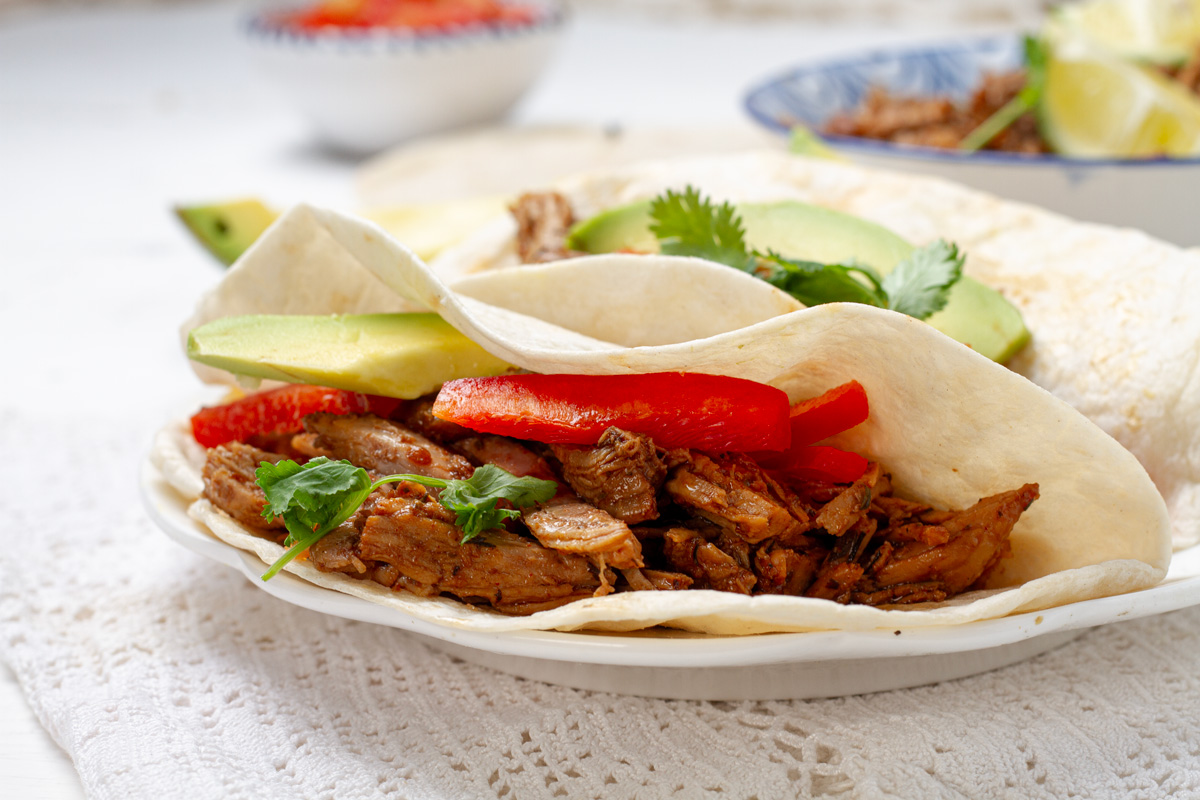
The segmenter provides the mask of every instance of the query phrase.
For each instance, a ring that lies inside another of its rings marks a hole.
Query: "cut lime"
[[[1118,57],[1158,64],[1178,64],[1190,57],[1200,43],[1200,0],[1092,0],[1088,2],[1063,5],[1056,9],[1046,28],[1045,34],[1050,40],[1081,37]]]
[[[1039,111],[1042,133],[1057,153],[1076,157],[1127,157],[1188,156],[1200,154],[1200,99],[1152,69],[1073,45],[1055,48],[1048,61],[1045,85]]]

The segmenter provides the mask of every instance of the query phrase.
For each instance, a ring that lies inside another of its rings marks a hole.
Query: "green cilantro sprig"
[[[960,141],[958,148],[966,152],[977,152],[1014,123],[1024,114],[1036,108],[1041,101],[1045,84],[1048,58],[1045,44],[1035,37],[1025,36],[1024,43],[1026,77],[1024,85],[1014,97],[992,114]]]
[[[505,520],[518,517],[519,510],[496,507],[504,499],[520,509],[553,498],[558,486],[555,482],[531,477],[517,477],[495,465],[485,465],[477,468],[469,479],[445,479],[409,474],[388,475],[372,482],[367,471],[348,462],[318,457],[302,465],[288,459],[274,464],[264,461],[256,471],[256,482],[264,491],[267,501],[261,514],[266,518],[282,517],[289,534],[283,543],[290,548],[276,560],[261,578],[265,581],[273,577],[288,563],[351,517],[374,490],[387,483],[407,481],[442,490],[437,497],[443,506],[457,515],[456,524],[463,532],[461,543],[465,544],[485,530],[502,526]]]
[[[955,245],[940,240],[918,249],[883,278],[870,267],[857,263],[835,264],[789,259],[773,251],[761,252],[747,247],[741,219],[730,203],[715,205],[691,185],[682,192],[668,191],[651,201],[651,231],[659,240],[662,253],[704,258],[748,272],[789,293],[807,306],[833,302],[855,302],[894,310],[923,320],[946,305],[950,288],[961,278],[964,259]]]

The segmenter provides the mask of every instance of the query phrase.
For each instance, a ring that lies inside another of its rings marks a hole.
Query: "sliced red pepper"
[[[785,450],[789,444],[788,400],[784,392],[770,386],[738,378],[688,373],[659,373],[638,375],[517,375],[454,380],[443,385],[432,410],[435,416],[474,430],[548,443],[593,445],[608,426],[649,435],[662,448],[684,447],[714,451]]]
[[[868,460],[860,455],[828,446],[806,446],[790,451],[787,455],[787,463],[779,471],[788,477],[806,480],[818,480],[836,483],[851,483],[863,475],[868,467]]]
[[[232,441],[244,441],[256,435],[283,433],[300,430],[303,416],[311,413],[324,412],[341,414],[352,413],[374,413],[385,417],[391,414],[401,401],[394,399],[310,385],[289,385],[277,389],[256,393],[228,404],[204,408],[191,418],[194,439],[204,447],[212,447]]]
[[[850,381],[826,392],[819,396],[796,404],[791,408],[792,448],[810,445],[851,428],[865,421],[869,414],[869,405],[865,389],[856,381]]]
[[[753,454],[756,461],[763,467],[777,470],[786,469],[799,450],[862,423],[869,416],[869,407],[865,390],[857,381],[851,381],[832,389],[817,397],[794,404],[790,410],[791,446],[787,453],[765,453]]]

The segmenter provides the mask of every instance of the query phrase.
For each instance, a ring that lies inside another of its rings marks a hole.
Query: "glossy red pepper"
[[[445,383],[433,407],[434,416],[474,430],[541,442],[592,445],[610,425],[649,436],[662,448],[685,447],[713,451],[785,450],[789,444],[788,400],[784,392],[770,386],[738,378],[688,373],[659,373],[639,375],[518,375],[462,379]]]
[[[352,413],[374,413],[385,417],[391,414],[401,401],[394,399],[310,385],[289,385],[276,389],[252,394],[228,404],[204,408],[191,418],[194,439],[204,447],[212,447],[232,441],[244,441],[254,436],[301,430],[301,419],[309,413],[324,412],[341,414]]]
[[[792,447],[796,448],[812,444],[849,429],[865,421],[869,414],[869,405],[865,389],[856,381],[850,381],[826,392],[818,397],[795,404],[791,409]]]
[[[849,429],[865,421],[869,414],[869,405],[865,390],[857,381],[850,381],[826,392],[819,396],[793,405],[790,411],[790,421],[792,444],[787,452],[753,454],[761,466],[799,478],[837,482],[851,482],[861,476],[867,466],[867,459],[832,447],[812,447],[813,444]]]
[[[795,449],[786,454],[786,463],[778,471],[788,477],[805,480],[817,480],[838,483],[851,483],[863,475],[868,467],[868,460],[860,455],[828,446],[810,446]]]

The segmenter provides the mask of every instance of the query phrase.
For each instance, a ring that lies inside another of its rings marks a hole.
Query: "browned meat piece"
[[[326,572],[338,572],[361,575],[367,573],[368,567],[360,557],[360,549],[361,531],[354,525],[347,522],[325,536],[309,548],[309,561],[320,570]]]
[[[530,476],[545,480],[553,480],[558,482],[558,478],[543,458],[517,441],[503,437],[485,434],[481,435],[474,434],[452,442],[451,447],[475,464],[493,464],[518,477]]]
[[[606,430],[595,447],[554,445],[552,451],[562,464],[563,477],[582,498],[630,525],[658,518],[656,495],[666,476],[666,467],[651,439],[643,434],[631,433],[612,426]]]
[[[866,570],[860,560],[867,553],[868,544],[876,529],[876,522],[869,518],[863,518],[835,542],[833,548],[816,574],[811,585],[805,592],[806,596],[835,600],[840,603],[851,602],[851,594]]]
[[[936,582],[916,584],[898,584],[874,591],[855,591],[851,593],[851,602],[873,606],[909,604],[927,602],[941,602],[947,598],[947,594],[943,585]]]
[[[305,429],[312,436],[311,443],[320,452],[328,452],[332,458],[343,459],[377,474],[417,474],[430,477],[463,479],[472,476],[473,468],[466,459],[397,424],[372,415],[343,415],[317,413],[306,416],[303,421]]]
[[[693,581],[689,576],[679,573],[655,570],[633,568],[620,571],[626,580],[629,589],[635,591],[673,591],[691,588]]]
[[[928,525],[920,523],[910,523],[888,528],[887,535],[888,539],[894,542],[918,542],[928,545],[939,545],[947,543],[950,537],[949,532],[943,527],[939,525]]]
[[[1020,489],[999,494],[983,499],[970,508],[956,513],[939,525],[949,534],[949,541],[940,545],[909,542],[902,544],[881,564],[877,564],[868,577],[875,587],[884,588],[894,585],[936,582],[950,595],[958,594],[980,581],[1007,551],[1009,534],[1022,513],[1038,496],[1038,485],[1028,484]]]
[[[273,453],[283,458],[303,463],[309,458],[309,454],[296,449],[292,443],[294,433],[287,433],[259,435],[246,438],[245,443],[257,448]]]
[[[756,552],[754,558],[754,570],[758,577],[758,590],[762,593],[795,595],[802,595],[812,584],[821,565],[827,554],[823,549],[815,548],[809,550],[801,551],[780,547],[772,548],[763,547]]]
[[[445,445],[463,437],[475,435],[472,431],[457,424],[433,416],[432,409],[436,394],[427,396],[405,403],[398,414],[392,414],[394,419],[400,419],[406,427],[440,444]]]
[[[817,515],[814,521],[815,526],[822,528],[830,535],[840,536],[850,529],[866,515],[871,505],[873,490],[880,476],[880,469],[878,463],[872,463],[863,475],[824,506]]]
[[[854,136],[920,146],[954,149],[959,147],[962,139],[1013,98],[1025,85],[1025,72],[1019,71],[985,75],[967,103],[958,106],[947,97],[909,97],[893,95],[878,87],[872,88],[859,107],[852,112],[837,114],[828,121],[824,130],[828,134]],[[1039,133],[1035,116],[1027,112],[985,146],[989,149],[1028,153],[1045,153],[1049,149]]]
[[[569,201],[562,195],[556,192],[523,193],[509,209],[517,221],[517,248],[521,263],[540,263],[567,258],[578,254],[566,249],[566,238],[574,222],[574,216]]]
[[[945,125],[954,119],[955,110],[953,104],[945,98],[911,98],[895,97],[878,87],[872,87],[857,112],[837,114],[827,123],[826,132],[837,135],[844,135],[880,139],[890,139],[899,132],[936,125]]]
[[[736,560],[695,531],[684,528],[673,528],[664,535],[663,548],[664,555],[670,565],[691,577],[695,582],[695,587],[746,594],[750,594],[756,583],[754,574],[738,565]]]
[[[847,603],[851,598],[851,593],[863,575],[863,568],[860,564],[853,562],[829,562],[819,571],[810,587],[805,591],[805,596],[833,600],[840,603]]]
[[[689,463],[674,469],[665,485],[666,491],[675,502],[689,511],[753,543],[772,537],[788,536],[804,529],[807,525],[794,517],[788,506],[779,499],[780,489],[751,459],[739,454],[725,454],[714,458],[698,452],[692,452]]]
[[[873,494],[871,512],[886,517],[889,521],[889,525],[896,525],[931,510],[928,505],[884,494],[884,490],[878,484]],[[890,482],[887,490],[890,491]]]
[[[459,544],[463,533],[454,524],[454,515],[432,499],[393,497],[379,500],[362,530],[359,557],[365,561],[377,561],[392,565],[398,573],[397,585],[428,594],[448,593],[471,602],[485,601],[504,613],[523,614],[553,607],[592,595],[601,583],[585,558],[546,549],[530,539],[502,530],[489,531],[467,544]]]
[[[621,569],[643,566],[640,542],[626,524],[600,509],[581,501],[566,485],[560,482],[559,494],[543,507],[522,511],[522,520],[543,546],[570,553],[586,555],[595,559],[598,565]],[[558,480],[544,459],[518,442],[500,436],[482,435],[459,440],[452,446],[479,464],[494,464],[519,477],[532,476],[547,480]]]
[[[241,524],[258,530],[277,530],[285,528],[281,518],[267,519],[261,515],[266,503],[266,496],[256,482],[255,471],[263,461],[276,464],[283,456],[240,443],[234,442],[208,450],[202,473],[204,484],[204,497]]]
[[[522,519],[532,533],[543,546],[565,552],[591,556],[604,565],[618,569],[644,566],[640,542],[627,525],[606,512],[576,498],[559,496],[541,508],[523,511]]]

